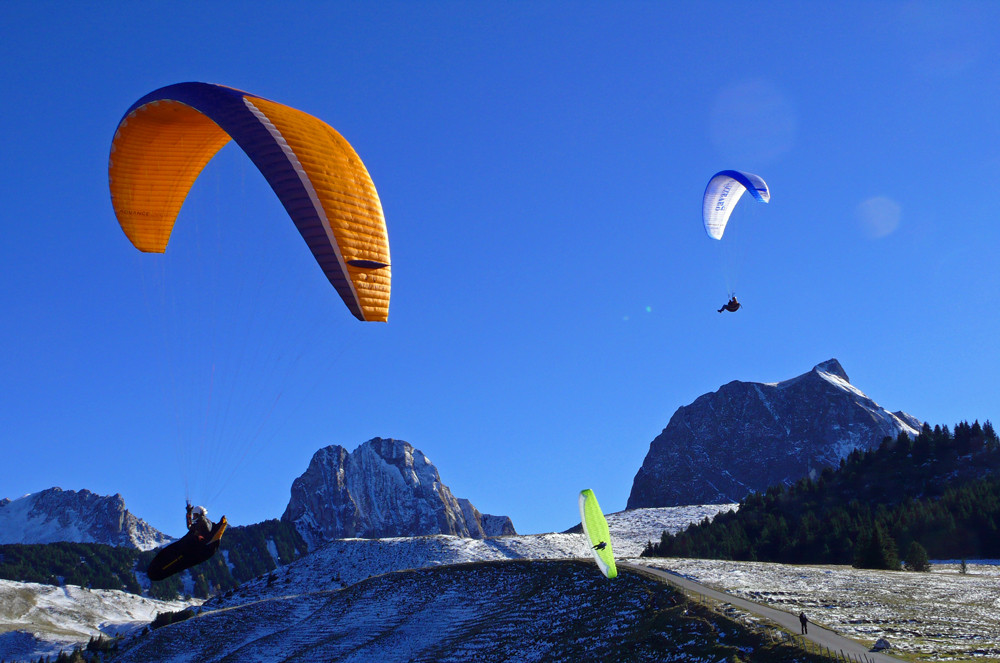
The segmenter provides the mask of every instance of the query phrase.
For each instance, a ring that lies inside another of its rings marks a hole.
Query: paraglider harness
[[[187,518],[188,532],[182,537],[159,550],[147,567],[146,574],[151,581],[160,581],[209,560],[220,547],[221,539],[227,528],[227,519],[224,514],[219,521],[213,525],[201,508],[196,515],[194,508],[188,503],[187,508]]]
[[[741,308],[741,306],[734,293],[728,303],[718,310],[719,314],[724,311],[734,312]]]

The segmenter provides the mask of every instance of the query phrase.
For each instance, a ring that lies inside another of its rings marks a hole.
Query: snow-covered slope
[[[548,533],[481,539],[444,535],[374,539],[344,539],[333,541],[303,558],[270,574],[245,583],[233,592],[209,601],[210,608],[232,606],[291,593],[338,589],[377,575],[408,569],[417,569],[449,564],[520,559],[528,560],[590,558],[589,545],[582,534]],[[615,556],[621,558],[638,557],[648,541],[658,541],[663,531],[677,532],[689,524],[737,507],[731,504],[660,508],[618,512],[607,516]]]
[[[1000,564],[969,560],[966,573],[961,573],[959,563],[947,561],[933,563],[929,573],[857,569],[845,566],[800,566],[759,562],[735,562],[719,560],[644,558],[642,563],[668,569],[709,586],[794,614],[804,611],[815,622],[853,639],[870,644],[879,638],[887,638],[897,652],[923,656],[925,660],[1000,661],[1000,621],[997,617]]]
[[[623,558],[639,557],[648,542],[657,542],[664,531],[675,533],[685,529],[688,525],[700,522],[707,518],[711,520],[721,512],[727,512],[738,508],[738,504],[718,504],[647,508],[622,511],[606,515],[612,537],[616,557]]]
[[[71,542],[94,543],[133,547],[143,550],[149,550],[173,540],[127,511],[122,495],[101,496],[87,490],[75,491],[56,487],[13,500],[8,499],[0,500],[0,544]]]
[[[164,602],[114,590],[91,590],[74,586],[57,587],[46,585],[0,580],[0,661],[35,660],[42,656],[52,656],[63,650],[69,651],[78,644],[85,644],[93,636],[123,634],[144,627],[160,612],[178,611],[192,603],[176,601]]]
[[[260,577],[206,603],[206,609],[247,607],[248,615],[258,610],[269,615],[267,606],[286,596],[304,597],[348,587],[372,577],[410,569],[423,569],[453,564],[505,560],[558,560],[589,557],[588,545],[582,534],[553,533],[480,539],[447,535],[377,539],[339,539],[287,566]],[[0,645],[0,660],[31,660],[87,640],[108,625],[128,623],[122,615],[149,622],[158,611],[179,611],[186,603],[167,604],[115,591],[89,591],[74,587],[57,588],[26,583],[8,583],[10,594],[0,594],[0,604],[16,594],[23,608],[5,622],[0,622]],[[636,557],[650,540],[658,540],[663,530],[676,531],[736,505],[711,505],[626,511],[607,515],[617,557]],[[253,640],[260,633],[291,626],[280,621],[298,619],[300,606],[281,608],[280,613],[239,631],[238,639]],[[448,607],[435,599],[436,609],[450,615]],[[78,621],[74,622],[72,606],[78,602]],[[357,629],[370,627],[361,619]],[[37,631],[40,642],[28,635]],[[369,606],[362,609],[372,611],[378,607]],[[594,566],[594,576],[601,578]]]
[[[719,631],[704,619],[690,618],[676,611],[677,620],[659,619],[653,607],[670,605],[672,593],[662,584],[638,574],[628,574],[609,582],[592,564],[575,561],[540,561],[471,564],[382,575],[341,590],[288,595],[224,610],[211,611],[123,644],[115,663],[253,661],[258,663],[304,661],[385,663],[392,662],[436,663],[481,661],[564,662],[595,661],[663,661],[665,649],[669,646],[671,662],[729,660],[739,652],[732,633]]]
[[[474,563],[377,574],[359,581],[342,575],[344,590],[331,589],[339,583],[328,577],[347,565],[357,574],[416,563],[426,565],[487,555],[563,556],[585,548],[578,533],[511,537],[504,547],[480,548],[482,541],[440,536],[370,542],[340,541],[273,574],[269,588],[267,578],[223,600],[206,602],[202,616],[125,642],[120,661],[421,661],[580,661],[584,660],[691,661],[754,660],[752,651],[728,652],[714,648],[697,631],[664,629],[661,621],[646,621],[667,603],[662,585],[646,584],[644,577],[624,572],[614,581],[606,581],[591,561],[530,559]],[[896,649],[936,660],[1000,660],[1000,634],[995,617],[997,567],[969,564],[969,574],[959,574],[956,564],[937,565],[930,574],[768,564],[644,558],[638,562],[664,567],[795,614],[804,609],[815,622],[867,643],[886,636]],[[677,525],[690,519],[652,509],[612,515],[614,542],[624,550],[640,548],[639,541],[667,519]]]

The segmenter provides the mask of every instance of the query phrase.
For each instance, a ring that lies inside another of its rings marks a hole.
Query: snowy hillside
[[[330,543],[294,563],[245,584],[225,596],[210,600],[206,607],[227,607],[287,594],[341,588],[377,575],[408,569],[416,569],[448,564],[519,559],[546,560],[590,557],[589,545],[582,534],[549,533],[480,539],[443,535],[378,539],[341,539]],[[664,529],[675,533],[689,524],[731,509],[737,505],[702,505],[697,506],[644,509],[614,513],[607,516],[615,555],[620,558],[639,557],[648,540],[658,541]]]
[[[740,632],[717,629],[705,619],[672,607],[672,593],[665,585],[635,573],[608,582],[592,564],[576,561],[538,561],[471,564],[382,575],[341,590],[285,595],[270,600],[207,613],[124,643],[115,662],[253,661],[261,663],[286,661],[438,663],[480,661],[662,661],[669,649],[671,661],[727,661],[744,650]]]
[[[122,495],[102,496],[86,490],[66,490],[56,487],[14,499],[0,500],[0,544],[26,544],[59,542],[98,543],[149,550],[173,540],[127,511]]]
[[[738,508],[738,504],[713,504],[637,509],[622,511],[606,515],[612,537],[616,557],[622,558],[639,557],[648,541],[657,542],[664,531],[675,533],[685,529],[688,525],[700,522],[706,518],[713,519],[719,512],[727,512]]]
[[[289,565],[250,582],[207,603],[206,609],[229,608],[290,595],[305,595],[349,586],[372,577],[407,569],[418,569],[458,563],[524,559],[564,559],[590,556],[583,534],[545,534],[479,539],[444,535],[382,539],[348,539],[335,541]],[[188,604],[177,602],[166,604],[117,591],[89,591],[74,587],[57,588],[44,585],[8,582],[0,603],[23,606],[8,615],[0,612],[0,660],[31,660],[86,641],[99,633],[119,632],[119,626],[151,621],[157,611],[178,611]],[[635,510],[608,515],[614,549],[619,557],[637,557],[648,540],[657,540],[664,529],[675,531],[736,505],[712,505]],[[38,633],[37,639],[27,633]]]
[[[756,562],[733,562],[718,560],[644,558],[641,563],[668,569],[711,587],[795,614],[804,611],[815,622],[849,638],[870,644],[880,637],[887,637],[896,650],[937,660],[1000,660],[1000,623],[997,619],[997,609],[1000,605],[1000,564],[971,561],[964,575],[955,562],[934,563],[929,573],[856,569],[844,566],[801,566]]]
[[[36,660],[43,655],[56,655],[61,649],[70,650],[77,644],[85,644],[92,636],[121,634],[145,627],[159,612],[176,611],[188,606],[189,602],[159,601],[113,590],[90,590],[74,586],[57,587],[46,585],[0,580],[0,660]]]
[[[0,660],[31,661],[60,649],[56,642],[84,642],[92,635],[134,629],[122,644],[122,661],[309,660],[354,661],[544,660],[571,661],[621,657],[622,652],[608,649],[612,642],[640,642],[632,660],[662,660],[662,646],[674,647],[675,660],[728,660],[724,647],[688,624],[680,632],[645,620],[662,589],[628,572],[611,584],[598,573],[581,534],[554,533],[480,540],[445,535],[374,540],[351,539],[332,542],[316,552],[204,604],[201,616],[141,636],[134,630],[160,611],[181,609],[186,603],[165,604],[121,593],[10,583],[0,584]],[[959,574],[955,564],[938,564],[930,574],[752,563],[643,558],[640,563],[669,568],[708,584],[795,613],[804,609],[814,621],[863,642],[887,636],[896,648],[934,660],[1000,660],[1000,630],[995,619],[997,566],[970,563],[968,574]],[[634,557],[665,528],[673,532],[734,505],[629,510],[608,516],[617,558]],[[646,649],[650,632],[660,647],[659,655]]]

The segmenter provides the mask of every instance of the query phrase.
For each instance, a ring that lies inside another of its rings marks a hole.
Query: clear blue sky
[[[741,3],[384,2],[332,3],[85,3],[5,2],[0,4],[3,152],[0,317],[0,496],[16,497],[53,486],[123,495],[130,510],[168,533],[180,534],[185,491],[239,525],[282,515],[292,482],[322,445],[354,447],[375,436],[405,439],[430,457],[453,492],[485,512],[510,515],[521,533],[560,530],[577,523],[576,493],[590,486],[607,512],[622,509],[650,442],[677,408],[731,380],[778,381],[836,356],[856,385],[889,410],[902,409],[935,425],[998,418],[997,267],[1000,142],[1000,4],[951,2]],[[224,83],[307,111],[339,130],[363,158],[381,195],[390,235],[393,285],[389,324],[358,323],[329,286],[263,179],[235,146],[225,148],[195,183],[165,257],[140,254],[128,243],[113,214],[106,178],[110,140],[125,109],[148,91],[183,80]],[[725,257],[700,226],[700,197],[711,174],[729,168],[758,173],[772,188],[772,203],[737,211],[738,251]],[[732,266],[744,311],[718,315]],[[200,449],[206,448],[181,468],[179,451]]]

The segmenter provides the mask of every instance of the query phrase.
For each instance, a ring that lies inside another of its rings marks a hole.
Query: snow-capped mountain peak
[[[816,365],[811,371],[783,381],[767,383],[733,381],[677,410],[662,433],[652,443],[643,464],[635,478],[627,507],[638,508],[740,500],[750,492],[766,490],[771,485],[792,483],[836,464],[853,450],[874,448],[886,437],[895,437],[901,432],[914,436],[919,432],[920,422],[903,412],[888,412],[851,383],[840,361],[831,359]]]
[[[0,544],[69,542],[98,543],[120,546],[129,546],[144,550],[153,549],[173,539],[149,525],[129,512],[121,495],[101,496],[86,490],[65,490],[55,487],[12,500],[8,498],[0,501]]]

